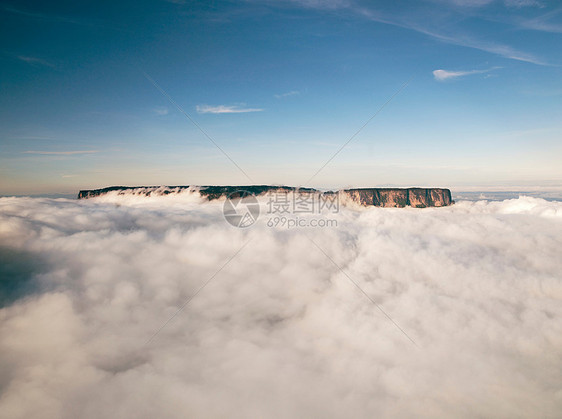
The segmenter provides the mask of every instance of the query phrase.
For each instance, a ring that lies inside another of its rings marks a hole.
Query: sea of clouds
[[[112,194],[88,200],[32,198],[0,198],[0,304],[0,418],[250,418],[501,417],[560,417],[562,403],[562,202],[526,197],[502,201],[459,201],[453,207],[420,209],[344,208],[331,216],[339,225],[331,228],[268,228],[265,213],[251,229],[234,228],[224,221],[221,201],[205,202],[195,194],[189,193],[168,196],[143,197]]]

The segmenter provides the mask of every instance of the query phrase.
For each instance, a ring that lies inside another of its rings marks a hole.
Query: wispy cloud
[[[0,6],[5,11],[14,14],[29,18],[45,21],[61,23],[66,23],[85,26],[91,26],[92,22],[88,22],[82,19],[77,19],[72,17],[57,15],[42,13],[34,12],[15,8],[7,6]]]
[[[56,138],[51,136],[33,135],[20,135],[16,136],[10,137],[10,139],[15,140],[52,140]]]
[[[302,7],[331,10],[346,8],[351,6],[351,0],[289,0],[290,2],[298,5]]]
[[[544,6],[543,2],[536,0],[504,0],[504,4],[508,7],[516,8],[531,7],[544,7]]]
[[[434,0],[440,3],[463,7],[472,8],[484,7],[496,2],[496,0]],[[511,8],[534,7],[543,7],[543,3],[537,0],[503,0],[504,6]]]
[[[219,106],[201,105],[197,105],[196,108],[197,112],[201,114],[209,113],[214,114],[240,113],[259,112],[264,110],[260,108],[246,108],[237,106],[217,105]]]
[[[298,6],[326,11],[338,9],[345,10],[375,22],[399,27],[420,33],[444,43],[480,50],[509,59],[541,65],[549,65],[547,62],[533,55],[504,44],[482,39],[469,34],[443,30],[437,31],[436,27],[447,27],[432,20],[436,13],[412,13],[407,11],[400,13],[391,13],[361,5],[351,0],[332,0],[325,2],[318,0],[291,0],[290,3]],[[486,6],[495,0],[431,0],[447,6],[458,6],[469,8]],[[509,7],[540,6],[540,2],[532,0],[504,0],[504,6]],[[548,26],[539,22],[534,22],[535,28],[554,32],[558,31],[556,26]],[[452,10],[444,10],[445,15],[450,16]],[[529,26],[534,25],[530,22]]]
[[[463,7],[473,8],[485,6],[496,0],[437,0],[440,2],[438,3],[446,4]]]
[[[531,63],[538,65],[548,65],[547,63],[531,54],[520,51],[509,46],[488,41],[476,39],[465,35],[446,35],[433,32],[420,27],[411,26],[408,28],[425,34],[443,42],[464,47],[476,49],[494,54],[506,58],[519,61]]]
[[[153,109],[153,112],[159,116],[164,116],[169,114],[169,109],[167,108],[157,108]]]
[[[18,16],[22,19],[32,20],[56,24],[60,23],[65,24],[81,26],[87,28],[102,28],[105,30],[117,31],[131,33],[128,29],[115,22],[111,22],[93,18],[81,16],[61,15],[49,13],[45,13],[41,11],[35,11],[30,8],[17,8],[0,4],[0,10],[13,15]]]
[[[526,29],[544,32],[555,33],[562,33],[562,25],[556,24],[551,23],[537,19],[525,21],[520,22],[521,28]]]
[[[25,56],[18,56],[17,58],[20,60],[25,62],[30,65],[35,66],[39,65],[40,66],[47,66],[45,67],[55,68],[56,66],[52,63],[46,60],[37,57]]]
[[[461,77],[477,74],[487,73],[494,70],[500,67],[493,67],[489,69],[479,70],[457,71],[451,71],[440,69],[434,70],[433,73],[434,78],[438,81],[445,81],[455,79]]]
[[[562,6],[561,8],[556,9],[537,17],[530,19],[521,19],[517,20],[514,24],[523,29],[535,30],[537,31],[553,33],[562,33],[562,25],[558,22],[553,22],[553,20],[559,17],[562,13]]]
[[[293,96],[300,95],[300,91],[293,90],[288,92],[280,94],[275,94],[274,97],[278,99],[289,97]]]
[[[449,33],[450,34],[436,32],[427,28],[424,23],[403,18],[399,20],[366,10],[362,10],[360,13],[374,21],[400,27],[421,33],[444,43],[480,50],[509,59],[540,65],[549,65],[548,63],[531,54],[516,49],[510,46],[476,38],[467,34]]]
[[[22,153],[27,154],[49,155],[72,155],[89,154],[98,153],[101,151],[97,150],[84,150],[62,151],[41,151],[31,150],[29,151],[25,151]]]

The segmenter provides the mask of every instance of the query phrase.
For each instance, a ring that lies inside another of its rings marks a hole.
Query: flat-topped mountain
[[[141,196],[149,196],[175,194],[187,191],[197,191],[202,197],[206,197],[209,201],[233,195],[241,191],[245,191],[256,196],[264,195],[270,192],[278,193],[283,192],[289,193],[293,192],[327,194],[339,194],[344,197],[348,197],[354,202],[367,206],[390,207],[404,207],[409,206],[419,208],[448,206],[454,203],[449,189],[441,188],[369,188],[347,189],[325,192],[310,188],[299,188],[287,186],[261,185],[249,185],[247,186],[141,186],[137,187],[115,186],[90,190],[81,190],[78,195],[78,199],[87,199],[114,192],[120,195],[130,194]]]
[[[250,185],[248,186],[114,186],[98,189],[82,190],[78,195],[78,199],[92,198],[110,193],[116,193],[120,195],[130,194],[140,196],[153,196],[175,194],[188,191],[197,192],[210,201],[237,194],[241,191],[245,191],[257,196],[264,195],[270,192],[333,194],[338,194],[342,197],[347,197],[359,204],[367,206],[386,207],[396,207],[401,208],[409,206],[416,208],[441,207],[452,205],[451,190],[442,188],[372,188],[344,189],[337,191],[329,191],[325,192],[310,188],[298,188],[291,186],[259,185]]]

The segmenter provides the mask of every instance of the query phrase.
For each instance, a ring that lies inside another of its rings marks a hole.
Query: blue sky
[[[0,2],[0,194],[72,193],[80,189],[113,185],[202,184],[303,184],[406,83],[403,89],[307,186],[330,188],[393,185],[405,186],[496,187],[562,186],[562,3],[537,0],[442,0],[370,2],[348,0],[210,1],[152,1],[128,2]],[[144,76],[144,72],[159,85],[247,175],[240,170]]]

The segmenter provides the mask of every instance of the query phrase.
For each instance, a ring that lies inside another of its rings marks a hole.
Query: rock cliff
[[[332,192],[324,192],[309,188],[298,188],[286,186],[258,185],[248,186],[155,186],[137,187],[115,186],[91,190],[81,190],[78,195],[78,199],[84,199],[91,198],[112,192],[116,192],[121,195],[128,194],[145,196],[174,194],[189,190],[196,191],[203,197],[213,200],[230,195],[238,191],[246,191],[257,196],[264,195],[269,192],[284,192],[289,193],[297,190],[301,193],[324,193],[328,194],[339,193],[362,205],[384,207],[404,207],[409,206],[417,208],[449,206],[454,203],[449,189],[439,188],[370,188],[348,189]]]
[[[384,207],[404,207],[409,206],[418,208],[447,206],[453,203],[450,190],[441,188],[365,188],[363,189],[349,189],[342,191],[351,197],[354,201],[364,205],[370,205]]]

